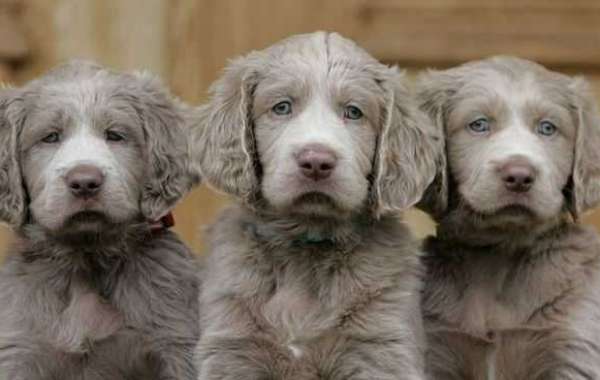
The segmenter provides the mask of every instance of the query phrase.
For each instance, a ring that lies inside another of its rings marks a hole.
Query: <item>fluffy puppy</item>
[[[275,45],[233,61],[213,87],[212,101],[200,110],[200,124],[196,156],[206,180],[215,187],[239,198],[240,204],[224,213],[210,231],[210,256],[206,267],[207,284],[201,295],[203,333],[197,350],[200,379],[421,379],[423,374],[422,330],[418,299],[421,288],[418,246],[397,214],[417,202],[435,174],[436,136],[407,93],[398,70],[380,64],[352,42],[336,34],[319,32],[291,37]]]
[[[432,379],[503,379],[507,380],[600,379],[600,242],[594,229],[577,223],[580,213],[598,204],[600,197],[600,120],[592,97],[585,81],[547,70],[538,64],[517,58],[495,57],[444,71],[434,71],[423,75],[419,83],[419,103],[446,136],[446,154],[439,157],[439,174],[422,202],[423,208],[431,212],[439,223],[437,234],[425,242],[427,275],[423,301],[425,324],[430,347],[427,356],[427,368]]]
[[[183,110],[154,78],[146,74],[116,73],[90,63],[76,62],[58,68],[21,88],[1,90],[0,102],[0,217],[14,227],[17,240],[0,272],[0,373],[12,380],[59,379],[191,379],[196,377],[191,355],[198,336],[197,268],[191,252],[163,223],[169,221],[164,215],[198,178],[187,166],[188,153]]]

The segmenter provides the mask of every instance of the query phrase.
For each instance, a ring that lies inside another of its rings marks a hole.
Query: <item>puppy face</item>
[[[275,209],[296,212],[347,212],[358,209],[366,200],[369,187],[368,177],[372,170],[381,113],[385,107],[383,91],[367,73],[363,72],[351,62],[328,57],[324,46],[305,55],[290,51],[272,64],[269,75],[256,86],[252,111],[258,155],[262,169],[262,179],[261,188],[263,196]]]
[[[375,215],[402,210],[415,203],[431,179],[440,139],[423,114],[419,112],[396,69],[380,64],[352,42],[336,34],[318,32],[311,34],[294,36],[260,52],[254,52],[233,62],[212,88],[213,95],[209,104],[201,107],[194,161],[199,164],[206,179],[214,186],[238,197],[253,207],[263,207],[280,214],[344,217],[351,213],[367,211]]]
[[[129,74],[113,72],[89,63],[75,62],[61,67],[20,89],[10,89],[1,94],[0,108],[1,120],[0,138],[6,148],[0,156],[2,171],[0,175],[0,214],[4,220],[18,226],[24,223],[34,223],[53,233],[77,235],[82,232],[98,233],[105,228],[148,219],[155,220],[164,214],[200,178],[188,166],[188,149],[183,107],[177,104],[155,79],[145,74]]]
[[[436,197],[431,196],[425,208],[437,215],[444,212],[449,194],[460,201],[454,201],[454,208],[463,205],[481,215],[492,217],[501,222],[529,223],[536,220],[542,221],[554,218],[567,208],[576,214],[590,203],[596,203],[596,195],[580,194],[582,182],[595,184],[595,169],[591,168],[590,155],[595,155],[582,143],[584,139],[595,140],[598,134],[597,115],[593,99],[580,81],[545,69],[534,63],[513,58],[500,57],[464,65],[455,69],[427,74],[421,78],[419,96],[422,108],[428,111],[446,135],[447,163],[443,163],[437,182]],[[449,175],[456,189],[446,189]]]
[[[144,136],[134,108],[123,99],[111,96],[110,92],[96,77],[80,81],[71,81],[44,86],[34,93],[25,95],[24,102],[26,116],[20,138],[21,158],[24,180],[30,199],[30,210],[35,221],[52,231],[70,225],[72,220],[79,220],[78,226],[84,228],[86,224],[95,224],[105,219],[119,224],[138,215],[143,183],[145,155],[143,149],[145,145]]]
[[[527,71],[511,76],[493,69],[487,69],[473,75],[464,86],[457,91],[452,109],[449,113],[447,126],[449,165],[458,186],[458,191],[467,204],[478,212],[486,214],[527,214],[544,219],[552,217],[560,212],[563,206],[563,190],[570,176],[573,163],[576,132],[576,120],[564,96],[559,89],[544,77]]]

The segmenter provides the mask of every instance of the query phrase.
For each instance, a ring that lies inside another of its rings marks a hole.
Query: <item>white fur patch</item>
[[[303,354],[303,351],[298,347],[293,344],[288,344],[288,348],[292,353],[295,358],[301,358]]]
[[[483,213],[492,213],[506,206],[515,205],[524,206],[535,212],[538,217],[545,218],[551,217],[560,212],[564,198],[562,192],[567,180],[571,160],[566,154],[556,155],[558,151],[568,146],[566,139],[558,133],[552,136],[543,136],[536,132],[537,124],[545,115],[534,106],[544,98],[538,87],[527,78],[517,83],[500,76],[493,75],[485,78],[493,88],[492,96],[486,91],[475,92],[469,99],[457,105],[451,120],[455,129],[460,132],[449,141],[449,153],[452,160],[452,171],[459,184],[459,190],[470,206]],[[506,190],[501,173],[501,168],[513,159],[524,160],[531,165],[535,173],[535,180],[530,190],[526,193],[516,194]],[[466,126],[473,119],[474,115],[482,115],[491,120],[492,128],[490,134],[476,135],[467,131]]]
[[[68,307],[62,314],[60,319],[55,323],[57,347],[67,352],[80,352],[87,350],[86,343],[89,341],[98,341],[109,337],[117,332],[123,326],[123,318],[119,311],[109,304],[104,301],[95,293],[86,291],[80,289],[75,291]]]
[[[106,176],[106,172],[113,172],[118,173],[118,166],[115,158],[104,139],[100,136],[94,134],[91,126],[82,123],[75,128],[72,136],[69,137],[58,150],[46,172],[49,180],[52,178],[65,175],[70,169],[79,164],[91,164],[101,169]]]
[[[136,211],[138,195],[136,188],[131,186],[131,175],[127,170],[127,162],[120,162],[116,152],[105,139],[103,131],[94,128],[88,120],[82,118],[65,133],[55,147],[49,145],[43,149],[56,149],[49,162],[45,163],[39,183],[43,183],[40,193],[35,196],[31,205],[32,211],[38,222],[51,229],[59,227],[64,219],[73,213],[79,211],[77,200],[73,198],[66,182],[65,177],[71,169],[81,164],[93,165],[101,171],[104,177],[102,188],[97,200],[98,210],[108,213],[116,220],[122,220]]]
[[[257,128],[258,146],[265,173],[263,180],[263,192],[275,207],[285,207],[297,197],[303,193],[316,190],[330,195],[344,208],[353,209],[361,203],[367,191],[366,171],[370,170],[370,154],[363,151],[361,145],[366,143],[352,134],[340,116],[336,114],[325,94],[316,94],[302,112],[280,127],[285,129],[276,137],[271,140]],[[337,159],[337,164],[330,178],[319,183],[312,183],[304,178],[297,164],[295,157],[303,148],[312,144],[319,144],[332,151]]]

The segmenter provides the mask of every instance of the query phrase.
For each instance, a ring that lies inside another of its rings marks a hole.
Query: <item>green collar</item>
[[[307,231],[298,235],[287,235],[278,233],[265,226],[262,223],[250,222],[246,224],[245,229],[257,240],[271,243],[288,245],[296,247],[321,247],[325,248],[339,245],[340,244],[344,245],[352,241],[356,241],[355,237],[347,241],[343,238],[341,240],[329,231],[325,230],[320,231],[315,228]],[[354,228],[362,229],[368,226],[369,220],[365,218],[356,218],[353,222]]]

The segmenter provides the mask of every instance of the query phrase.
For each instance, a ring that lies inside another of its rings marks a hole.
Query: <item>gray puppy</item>
[[[16,241],[0,273],[0,373],[13,380],[58,379],[193,379],[196,375],[192,362],[192,353],[198,336],[197,265],[191,253],[176,235],[160,224],[168,210],[199,179],[187,166],[188,153],[183,110],[154,78],[148,75],[116,73],[88,63],[77,62],[63,66],[21,88],[1,90],[0,99],[0,217],[16,229]]]
[[[419,88],[420,103],[446,135],[446,155],[440,157],[440,173],[422,205],[440,222],[436,238],[430,238],[426,243],[428,273],[423,300],[424,318],[430,346],[427,357],[427,366],[432,379],[565,380],[600,378],[600,241],[594,229],[574,222],[582,212],[598,204],[600,197],[600,122],[593,98],[583,80],[550,71],[532,62],[514,58],[498,57],[467,64],[450,70],[428,73],[421,78]]]
[[[289,38],[273,46],[233,61],[213,88],[212,101],[200,109],[200,125],[196,155],[205,179],[217,188],[237,197],[242,202],[224,213],[210,231],[210,254],[206,270],[206,284],[201,296],[203,333],[198,348],[200,379],[422,379],[423,373],[422,325],[419,308],[421,285],[418,245],[397,215],[418,201],[435,174],[436,135],[403,86],[403,79],[396,69],[382,65],[349,40],[334,34],[320,32]]]

